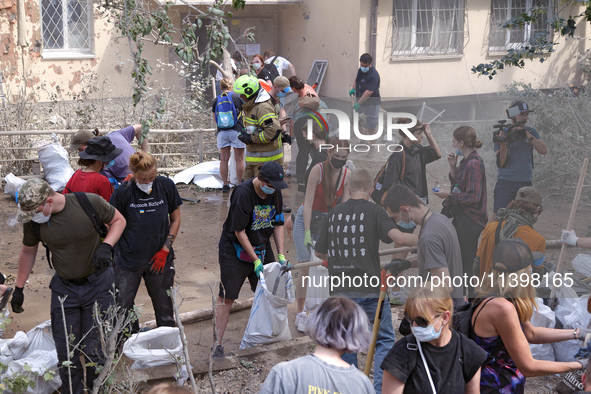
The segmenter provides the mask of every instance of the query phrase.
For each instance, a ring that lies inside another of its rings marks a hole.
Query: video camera
[[[512,143],[518,141],[524,140],[527,138],[526,131],[524,127],[525,121],[514,124],[509,125],[505,125],[506,120],[500,120],[497,124],[493,125],[493,128],[496,129],[493,133],[493,143]],[[500,136],[501,132],[503,132],[504,136]]]

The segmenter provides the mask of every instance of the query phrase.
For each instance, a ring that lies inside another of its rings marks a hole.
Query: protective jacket
[[[275,161],[283,158],[283,151],[281,135],[281,126],[276,113],[269,94],[262,87],[256,96],[243,105],[245,131],[252,136],[252,144],[247,145],[245,162],[260,162]]]

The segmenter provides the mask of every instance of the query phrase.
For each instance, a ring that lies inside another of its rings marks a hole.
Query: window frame
[[[516,50],[520,49],[529,42],[532,37],[532,24],[529,23],[524,26],[523,30],[519,29],[507,30],[500,28],[500,25],[514,16],[511,15],[513,0],[501,0],[505,2],[505,8],[507,17],[502,21],[494,21],[494,0],[491,0],[490,18],[490,30],[488,46],[488,53],[505,54],[511,49]],[[505,36],[505,46],[493,46],[491,42],[495,33],[503,33]],[[547,2],[546,6],[547,8],[547,17],[554,14],[556,2],[555,0],[542,0]],[[523,32],[524,41],[519,42],[511,42],[511,36],[512,32]],[[527,13],[533,7],[533,3],[540,0],[525,0],[526,2],[525,8]],[[549,40],[551,40],[553,36],[553,32],[549,31]]]
[[[94,47],[95,43],[94,36],[94,5],[92,0],[77,0],[83,7],[86,2],[88,21],[87,23],[89,48],[71,48],[49,49],[45,47],[44,30],[43,18],[44,14],[43,9],[42,0],[40,0],[39,4],[41,39],[42,46],[41,53],[42,59],[91,59],[96,57]],[[67,16],[67,8],[70,0],[59,0],[62,4],[62,22]],[[61,33],[64,38],[64,48],[71,32],[70,32],[68,27],[62,25],[62,29]]]
[[[461,40],[455,45],[446,46],[446,49],[430,49],[430,46],[417,46],[418,37],[417,36],[418,24],[419,13],[418,4],[419,0],[412,0],[412,10],[404,10],[403,12],[411,12],[410,24],[410,49],[395,50],[396,36],[400,34],[396,19],[396,0],[393,2],[392,41],[392,50],[390,56],[391,61],[402,61],[420,58],[441,58],[460,57],[464,56],[463,50],[465,39],[467,35],[466,28],[467,25],[466,21],[467,15],[466,4],[466,0],[456,0],[459,6],[453,16],[457,19],[458,29],[449,31],[452,35],[457,34],[461,34]],[[438,3],[438,7],[429,9],[430,16],[433,20],[436,13],[445,11],[441,6],[441,0],[431,0]],[[407,29],[407,26],[402,27]]]

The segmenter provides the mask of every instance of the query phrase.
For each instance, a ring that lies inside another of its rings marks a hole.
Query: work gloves
[[[93,261],[92,265],[98,270],[110,266],[112,261],[112,247],[109,243],[102,242],[98,248],[93,257]]]
[[[292,143],[292,137],[288,134],[283,132],[282,137],[283,142],[288,143],[290,146]]]
[[[263,271],[263,265],[260,259],[256,259],[258,260],[254,261],[254,270],[258,278],[260,275]]]
[[[150,269],[150,272],[154,274],[160,274],[163,270],[169,253],[170,252],[163,249],[159,250],[149,262],[153,264],[152,265]]]
[[[392,261],[385,266],[385,270],[391,274],[393,275],[397,275],[406,270],[410,268],[411,264],[410,261],[397,258],[393,258]]]
[[[352,108],[353,110],[358,112],[359,110],[360,105],[359,103],[355,103]]]
[[[11,306],[14,313],[21,313],[25,310],[22,307],[24,300],[23,287],[20,287],[16,286],[13,293],[11,301]]]
[[[584,359],[575,360],[582,364],[582,366],[581,370],[585,371],[587,368],[588,362],[588,358],[582,358]]]
[[[314,245],[311,238],[311,232],[310,230],[306,230],[305,233],[304,244],[306,248],[307,248],[309,253],[312,253],[312,249],[314,246]]]
[[[281,265],[285,265],[290,266],[289,262],[285,257],[283,254],[278,254],[278,261]]]
[[[579,340],[584,341],[587,335],[591,333],[591,329],[587,328],[579,328]]]
[[[355,88],[352,88],[349,92],[349,96],[355,96],[355,92],[356,92]]]
[[[241,133],[239,134],[238,135],[238,139],[245,144],[248,145],[253,143],[252,136],[249,134],[245,133]]]
[[[575,231],[573,230],[567,231],[569,230],[562,230],[561,241],[561,242],[570,246],[575,246],[576,248],[579,237],[577,237]]]

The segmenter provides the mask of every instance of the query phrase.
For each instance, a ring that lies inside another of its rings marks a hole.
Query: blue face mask
[[[455,148],[455,154],[458,156],[463,156],[463,152],[458,148]]]
[[[411,219],[410,221],[410,216],[408,213],[409,221],[408,223],[403,221],[404,220],[399,220],[397,223],[398,226],[404,229],[410,230],[415,228],[416,227],[416,223],[414,223]]]
[[[277,95],[279,98],[283,98],[286,97],[287,94],[283,92],[278,92]]]
[[[115,159],[114,159],[112,160],[107,164],[103,166],[105,167],[103,168],[107,169],[111,168],[115,163]]]
[[[268,195],[272,195],[276,190],[273,188],[266,185],[262,185],[261,188],[264,193]]]
[[[370,69],[369,65],[368,67],[360,67],[360,69],[363,73],[367,73]]]
[[[434,328],[434,324],[431,324],[426,327],[421,327],[419,326],[415,327],[411,327],[411,330],[416,339],[421,342],[429,342],[436,339],[440,337],[443,328],[443,324],[440,330],[437,333]]]

